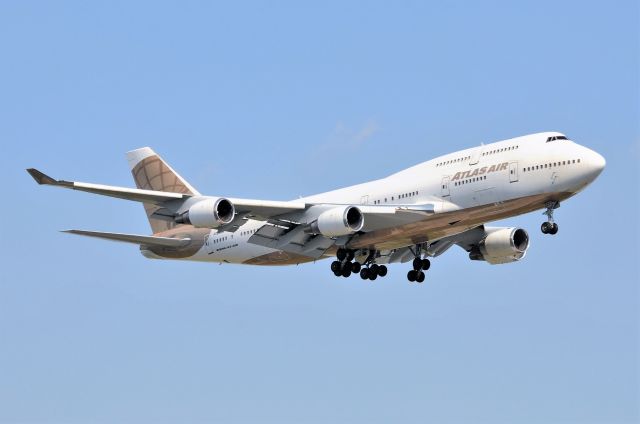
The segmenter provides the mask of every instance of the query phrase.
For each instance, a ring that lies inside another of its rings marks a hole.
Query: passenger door
[[[443,176],[441,187],[442,197],[446,197],[450,195],[449,185],[450,181],[450,177],[449,176],[445,176],[444,178]]]
[[[510,162],[509,165],[509,179],[510,183],[518,182],[519,178],[518,177],[518,162]]]
[[[473,151],[470,158],[469,165],[473,166],[478,164],[480,160],[480,158],[484,149],[484,146],[482,146],[473,150]]]

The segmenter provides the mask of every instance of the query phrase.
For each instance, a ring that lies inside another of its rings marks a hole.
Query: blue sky
[[[630,423],[640,421],[638,167],[640,156],[640,14],[638,2],[320,2],[312,5],[299,2],[23,2],[0,2],[0,168],[5,185],[0,246],[0,422],[84,423],[88,422],[459,423]],[[422,286],[405,281],[406,266],[392,266],[388,277],[375,283],[333,278],[326,262],[287,268],[262,268],[146,260],[131,246],[59,234],[66,227],[146,234],[149,227],[139,204],[36,186],[23,169],[35,166],[59,178],[132,186],[123,152],[149,144],[203,193],[242,197],[289,199],[380,177],[446,152],[547,129],[560,131],[606,156],[608,168],[592,186],[557,210],[560,233],[552,238],[538,232],[544,216],[535,213],[503,222],[529,229],[533,240],[525,261],[500,267],[473,262],[458,248],[435,260]]]

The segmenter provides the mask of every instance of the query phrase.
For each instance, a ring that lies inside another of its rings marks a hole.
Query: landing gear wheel
[[[378,269],[378,274],[380,277],[384,277],[387,275],[388,271],[387,267],[384,265],[380,265]]]
[[[364,280],[368,279],[369,277],[369,269],[367,268],[362,268],[360,271],[360,277]]]
[[[348,278],[351,274],[351,270],[349,268],[345,268],[342,272],[342,276],[346,278]]]
[[[417,271],[421,269],[422,267],[422,260],[418,257],[416,257],[413,261],[412,266],[413,264],[413,269]]]
[[[336,255],[338,260],[341,261],[343,261],[347,256],[347,252],[345,249],[341,248],[340,247],[337,251]]]
[[[336,272],[340,272],[341,270],[341,262],[337,261],[333,261],[331,264],[331,271],[335,273]]]
[[[342,270],[349,270],[347,271],[351,272],[353,271],[352,266],[353,268],[353,263],[349,262],[344,262],[346,263],[342,264]]]
[[[354,273],[359,273],[361,270],[361,264],[357,262],[353,262],[351,271]]]
[[[413,270],[410,270],[407,275],[407,279],[411,282],[412,282],[416,281],[417,275],[417,271]]]
[[[342,275],[342,271],[335,271],[334,274],[337,277],[341,277]]]
[[[552,200],[545,202],[546,211],[542,214],[546,215],[548,220],[541,225],[541,230],[544,234],[548,234],[555,235],[558,231],[558,225],[555,223],[553,218],[554,210],[560,207],[560,203]]]
[[[373,281],[374,280],[378,277],[379,273],[378,274],[379,269],[379,266],[375,264],[372,264],[369,268],[369,279]]]
[[[541,232],[544,234],[549,234],[552,229],[552,224],[549,222],[544,222],[541,226]]]
[[[427,270],[429,269],[431,264],[429,260],[429,259],[424,258],[426,259],[422,259],[422,262],[421,269],[426,271]]]
[[[352,261],[354,259],[355,255],[355,254],[352,250],[348,250],[350,251],[347,251],[347,255],[346,257],[347,261]]]
[[[420,271],[420,272],[417,273],[416,279],[415,281],[419,283],[422,283],[425,279],[425,273]]]

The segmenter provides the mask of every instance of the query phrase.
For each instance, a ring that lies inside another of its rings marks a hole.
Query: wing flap
[[[327,249],[335,244],[334,240],[325,237],[321,235],[309,235],[304,232],[304,226],[300,225],[287,228],[270,222],[267,223],[249,238],[249,243],[310,257],[317,259],[321,257]]]
[[[148,246],[171,247],[177,248],[188,245],[191,240],[190,238],[182,238],[182,239],[163,237],[137,235],[131,234],[116,233],[80,230],[73,230],[63,230],[62,232],[67,233],[116,241]]]

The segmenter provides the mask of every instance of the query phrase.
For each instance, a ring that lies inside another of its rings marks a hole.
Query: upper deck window
[[[552,136],[547,138],[546,142],[549,142],[557,140],[567,140],[569,139],[565,136]]]

